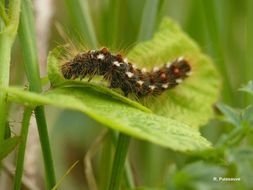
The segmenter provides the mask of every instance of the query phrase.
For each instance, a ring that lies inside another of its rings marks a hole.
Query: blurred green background
[[[197,42],[203,51],[210,56],[222,76],[223,81],[220,101],[233,107],[242,108],[252,103],[252,97],[238,91],[239,87],[253,78],[253,0],[247,0],[242,1],[234,0],[113,0],[53,0],[49,5],[52,10],[49,24],[43,29],[49,32],[44,51],[48,52],[57,45],[66,43],[66,37],[77,44],[82,44],[90,48],[108,47],[114,51],[121,51],[125,53],[140,41],[150,39],[164,16],[169,16],[178,22],[186,33]],[[166,186],[172,189],[249,189],[253,187],[246,179],[233,187],[229,184],[213,184],[210,180],[214,174],[221,175],[226,173],[236,174],[241,168],[236,165],[227,167],[219,164],[211,166],[206,162],[200,162],[193,164],[188,163],[189,155],[178,153],[138,140],[132,140],[129,157],[135,182],[139,186],[157,187]],[[92,143],[104,127],[79,113],[48,107],[46,112],[54,158],[58,178],[77,160],[82,160]],[[87,182],[84,172],[83,165],[81,161],[65,179],[60,189],[87,189]],[[20,47],[17,39],[13,53],[11,76],[11,85],[22,85],[26,83],[23,66],[20,62]],[[231,130],[231,126],[224,123],[215,118],[201,130],[206,138],[215,143],[220,136],[227,133]],[[100,168],[102,163],[100,159],[101,154],[101,147],[92,162],[95,175],[98,179],[102,176]],[[45,57],[41,62],[41,71],[45,70]],[[41,15],[35,11],[36,17]],[[43,22],[35,24],[43,26]],[[182,167],[183,171],[176,171]],[[193,179],[188,178],[191,173]],[[34,0],[35,10],[37,5]],[[46,6],[43,11],[47,12]],[[249,168],[253,167],[251,162]],[[241,172],[246,173],[246,170]]]

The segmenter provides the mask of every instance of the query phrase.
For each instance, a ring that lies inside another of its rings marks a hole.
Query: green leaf
[[[18,143],[19,143],[20,139],[19,137],[11,137],[13,138],[8,138],[8,139],[1,142],[0,147],[0,161],[4,158],[15,148]]]
[[[85,86],[81,87],[60,87],[49,91],[43,94],[38,94],[26,91],[16,88],[8,88],[2,89],[8,92],[8,100],[21,103],[21,104],[33,106],[42,105],[52,105],[66,109],[71,109],[80,111],[106,126],[132,136],[149,141],[174,150],[183,151],[197,150],[209,148],[210,144],[205,138],[201,137],[200,133],[184,124],[169,118],[167,118],[150,113],[144,112],[130,105],[108,95],[95,91],[93,87]]]
[[[218,108],[225,116],[226,121],[236,126],[236,127],[240,127],[241,123],[240,113],[236,110],[224,104],[220,103],[216,104],[216,105]]]
[[[247,122],[249,126],[253,127],[253,105],[251,105],[247,107],[242,111],[241,116],[242,121]]]
[[[253,175],[252,171],[253,169],[253,151],[252,147],[245,145],[247,146],[242,147],[238,147],[230,149],[228,149],[227,154],[227,158],[228,162],[230,165],[235,164],[237,172],[237,174],[236,175],[241,178],[241,181],[245,183],[246,186],[245,189],[252,189],[253,187],[253,183],[252,179]]]
[[[223,113],[225,117],[225,121],[226,121],[232,124],[237,127],[241,127],[243,122],[245,124],[246,122],[249,126],[253,125],[253,106],[251,105],[242,110],[239,111],[231,107],[221,103],[217,103],[219,104],[216,104],[217,108]]]
[[[226,173],[225,169],[219,166],[208,164],[201,161],[199,161],[187,165],[180,170],[176,171],[169,176],[168,179],[169,183],[168,184],[168,188],[166,189],[173,189],[177,190],[184,189],[204,189],[208,190],[217,189],[220,187],[223,187],[220,189],[225,189],[223,185],[221,183],[217,183],[218,179],[216,178],[224,176]]]
[[[243,91],[251,94],[252,96],[253,94],[253,81],[250,81],[247,83],[248,84],[239,89],[241,91]]]
[[[159,66],[173,60],[178,57],[183,56],[190,62],[193,71],[193,75],[188,78],[181,84],[177,87],[164,93],[160,96],[154,98],[149,101],[145,99],[146,104],[154,113],[180,121],[185,123],[192,127],[197,128],[201,125],[205,124],[213,115],[212,106],[217,100],[220,87],[220,77],[210,59],[200,51],[196,43],[191,40],[184,32],[182,32],[178,25],[166,17],[161,24],[160,28],[151,41],[144,42],[137,45],[134,49],[129,52],[128,57],[131,61],[141,66],[149,67],[154,66]]]

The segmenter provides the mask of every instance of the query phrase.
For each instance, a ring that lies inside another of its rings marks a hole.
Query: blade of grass
[[[97,21],[98,23],[96,27],[97,31],[97,36],[99,40],[99,42],[107,47],[110,47],[109,37],[110,31],[109,32],[110,27],[107,25],[112,23],[110,22],[107,23],[109,13],[108,12],[108,0],[103,0],[105,1],[100,1],[100,12],[99,12]]]
[[[211,49],[217,60],[216,63],[217,66],[221,72],[223,76],[224,81],[223,90],[223,97],[225,101],[231,104],[233,104],[233,100],[234,100],[232,89],[229,78],[228,74],[228,70],[226,66],[225,59],[223,52],[223,48],[222,37],[220,36],[221,32],[220,31],[218,22],[217,13],[218,11],[214,1],[201,1],[204,11],[204,17],[206,21],[206,27],[208,34],[210,40],[209,41],[211,45]]]
[[[7,24],[8,20],[8,17],[6,12],[5,9],[4,3],[0,2],[0,19],[3,23],[4,21],[4,24]]]
[[[131,167],[130,161],[128,160],[126,160],[125,167],[125,171],[124,176],[127,188],[132,189],[134,189],[135,186],[133,177]]]
[[[206,36],[206,31],[203,25],[204,25],[204,19],[203,6],[202,8],[200,1],[202,0],[195,0],[190,2],[188,9],[189,9],[186,19],[185,28],[188,34],[192,37],[199,43],[203,46],[206,46],[206,41],[205,39],[207,35]]]
[[[18,190],[21,189],[22,181],[23,168],[24,162],[24,158],[26,146],[27,138],[28,133],[29,123],[32,113],[33,109],[31,108],[25,108],[23,116],[22,126],[21,131],[21,142],[18,149],[17,161],[15,174],[14,183],[14,190]]]
[[[65,0],[65,2],[67,6],[68,11],[74,26],[75,26],[84,38],[86,42],[90,45],[90,48],[96,48],[97,46],[97,42],[96,35],[92,21],[90,14],[90,10],[89,6],[88,1],[76,0],[77,1],[69,0]]]
[[[249,0],[247,2],[247,8],[246,23],[247,31],[246,29],[247,34],[246,37],[246,46],[247,44],[246,50],[247,54],[246,55],[247,60],[246,65],[248,69],[246,69],[247,75],[247,80],[251,80],[252,79],[253,63],[253,57],[251,56],[250,56],[253,51],[253,35],[252,37],[253,31],[253,21],[252,23],[253,17],[253,1]]]
[[[98,187],[99,190],[103,190],[108,186],[109,182],[109,178],[108,173],[110,173],[111,172],[112,160],[113,145],[112,140],[112,131],[109,131],[109,132],[105,138],[103,145],[102,151],[101,154],[99,166],[100,166],[99,169],[98,175],[99,174],[98,178],[99,182]],[[104,172],[104,171],[108,171],[109,172]]]
[[[168,0],[161,0],[158,2],[157,13],[156,19],[155,26],[159,26],[160,22],[164,16],[166,11],[166,7],[168,6]]]
[[[124,170],[125,162],[129,144],[130,138],[130,137],[122,133],[120,133],[119,136],[116,149],[113,166],[111,173],[111,177],[109,186],[108,190],[119,190],[120,188],[120,184],[122,175]]]
[[[219,13],[217,18],[219,18],[221,36],[224,48],[223,49],[223,53],[226,58],[228,64],[227,65],[228,74],[230,78],[230,83],[233,89],[234,89],[232,93],[236,96],[236,101],[234,101],[234,106],[239,107],[243,107],[247,105],[247,94],[242,93],[238,93],[235,89],[237,89],[241,84],[245,83],[250,79],[247,79],[247,73],[248,71],[245,63],[247,58],[246,53],[246,22],[246,13],[243,9],[247,9],[246,7],[247,1],[240,3],[236,1],[228,2],[230,1],[220,1],[219,4]],[[245,74],[238,74],[243,73]]]
[[[98,27],[98,34],[101,40],[102,44],[107,46],[108,47],[113,50],[117,50],[120,49],[119,47],[121,38],[119,38],[119,34],[120,34],[122,28],[120,24],[121,24],[122,19],[124,19],[124,10],[126,6],[126,1],[112,0],[106,0],[102,2],[101,1],[100,12],[98,22],[99,22]]]
[[[71,166],[66,172],[59,180],[56,185],[52,188],[52,190],[56,190],[60,185],[63,181],[66,176],[71,172],[74,167],[78,164],[79,160],[78,160],[73,164]]]
[[[253,17],[253,2],[252,0],[248,0],[247,2],[247,6],[246,25],[246,52],[245,56],[246,58],[246,65],[245,63],[246,69],[245,68],[246,76],[246,80],[252,80],[253,64],[253,57],[251,56],[253,51],[253,35],[252,37],[253,31],[253,21],[252,23]],[[247,95],[247,102],[245,103],[249,104],[253,102],[253,100],[252,96]]]
[[[39,71],[37,49],[35,39],[35,35],[34,20],[32,6],[30,0],[22,0],[22,6],[21,21],[19,31],[19,35],[22,48],[24,62],[26,74],[29,82],[29,90],[37,92],[41,92],[41,87]],[[49,190],[55,186],[55,174],[53,165],[53,161],[51,152],[50,147],[48,134],[46,120],[44,110],[45,109],[41,106],[35,108],[35,115],[39,133],[40,140],[43,156],[45,171],[47,186]]]
[[[109,183],[110,175],[107,174],[110,173],[111,173],[112,168],[112,153],[116,147],[117,145],[117,135],[114,131],[110,130],[105,138],[103,145],[103,147],[100,160],[99,179],[99,189],[104,190],[104,187],[108,187]],[[125,167],[124,177],[124,181],[126,184],[127,188],[132,189],[135,187],[130,164],[128,160],[126,160]],[[108,171],[108,173],[103,172],[105,171]],[[119,140],[118,143],[121,143]],[[116,158],[116,154],[115,152],[115,156]]]
[[[14,41],[16,35],[19,22],[20,6],[20,0],[12,0],[8,2],[10,3],[9,4],[8,21],[2,31],[0,31],[0,86],[8,86],[9,84],[10,67],[11,51],[12,45]],[[5,129],[6,120],[8,107],[6,101],[6,93],[2,92],[0,92],[0,142],[4,139]],[[1,4],[4,5],[5,1],[1,1]]]
[[[105,139],[107,135],[108,131],[107,129],[103,129],[99,135],[96,138],[90,147],[85,156],[83,161],[85,168],[84,172],[87,180],[87,182],[89,189],[97,190],[97,183],[95,178],[94,173],[92,166],[92,159],[95,155],[99,149],[99,147],[105,142],[103,142]]]
[[[125,1],[114,0],[110,0],[109,5],[109,12],[108,18],[112,19],[111,20],[110,23],[110,27],[111,33],[109,35],[109,40],[111,43],[112,48],[117,48],[117,43],[118,45],[119,40],[118,36],[120,32],[120,19],[122,18],[120,12],[120,11],[122,7],[122,2],[124,2]]]
[[[154,31],[155,27],[156,21],[159,5],[159,1],[147,0],[145,3],[142,18],[142,20],[139,32],[138,40],[141,41],[149,39],[152,35]]]

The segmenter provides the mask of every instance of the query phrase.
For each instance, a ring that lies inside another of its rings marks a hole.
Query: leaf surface
[[[8,100],[20,103],[27,106],[50,105],[66,109],[70,109],[80,111],[102,124],[113,129],[120,131],[134,137],[146,140],[175,150],[184,151],[196,150],[208,148],[210,147],[210,143],[204,138],[200,134],[197,130],[195,130],[180,122],[151,113],[145,112],[119,100],[112,98],[106,94],[101,93],[93,90],[93,88],[87,87],[60,87],[49,91],[43,94],[39,94],[22,90],[18,88],[10,87],[8,88],[2,89],[8,92]]]
[[[146,67],[160,66],[182,56],[189,61],[192,69],[192,75],[183,81],[183,83],[179,85],[174,89],[164,92],[161,96],[153,98],[150,101],[145,99],[145,105],[149,107],[156,114],[171,118],[187,124],[192,127],[197,128],[206,123],[213,115],[212,105],[216,102],[219,94],[220,82],[220,77],[210,59],[202,53],[196,43],[185,34],[176,23],[166,17],[161,24],[160,28],[152,40],[138,44],[138,45],[128,53],[128,58],[135,63],[141,66]]]
[[[9,138],[3,141],[2,142],[1,144],[0,142],[0,161],[4,158],[16,147],[20,140],[20,138],[18,137],[11,137],[13,138]]]

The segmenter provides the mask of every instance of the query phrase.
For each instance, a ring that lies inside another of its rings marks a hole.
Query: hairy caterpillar
[[[130,63],[119,54],[116,55],[109,52],[108,48],[103,48],[99,50],[92,50],[85,52],[79,53],[72,59],[68,61],[61,65],[61,71],[65,79],[72,79],[89,77],[89,81],[96,75],[101,75],[105,80],[109,81],[110,88],[118,88],[122,90],[126,96],[130,93],[134,94],[139,98],[150,95],[158,95],[165,91],[165,90],[173,88],[183,81],[182,80],[189,76],[191,73],[191,68],[187,60],[181,57],[171,62],[166,64],[160,68],[154,66],[153,71],[147,72],[145,68],[141,69],[136,68],[136,66]]]

